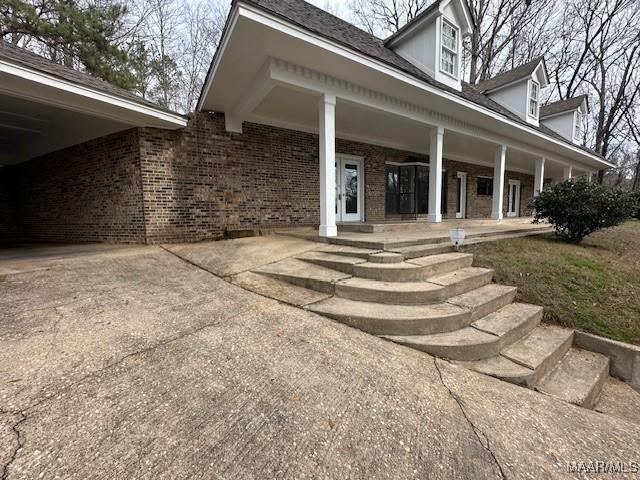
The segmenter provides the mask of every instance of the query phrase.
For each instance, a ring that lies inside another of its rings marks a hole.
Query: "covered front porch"
[[[239,16],[215,60],[198,107],[201,111],[224,112],[226,131],[247,135],[249,123],[315,134],[314,143],[298,147],[296,135],[290,135],[293,146],[317,155],[316,169],[300,172],[292,168],[297,183],[304,174],[312,191],[305,191],[305,202],[317,194],[318,236],[336,238],[340,222],[420,221],[431,224],[441,223],[445,219],[483,218],[499,222],[505,218],[529,216],[528,202],[546,183],[581,175],[591,176],[598,168],[599,162],[581,149],[514,120],[497,110],[471,102],[468,95],[437,86],[379,63],[365,59],[316,38],[312,42],[299,32],[280,28],[258,15],[243,13],[241,8]],[[283,163],[290,152],[278,151]]]
[[[427,252],[434,253],[438,250],[448,251],[451,247],[450,230],[456,228],[464,228],[465,238],[463,245],[508,238],[541,234],[551,231],[549,224],[533,224],[531,217],[507,218],[500,222],[490,219],[446,219],[436,224],[420,221],[341,223],[337,224],[337,234],[332,237],[321,236],[315,227],[303,227],[284,229],[277,229],[276,233],[308,240],[324,242],[351,248],[360,248],[403,253],[408,258]]]

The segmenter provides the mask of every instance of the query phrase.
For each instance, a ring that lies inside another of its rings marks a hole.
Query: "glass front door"
[[[362,159],[354,157],[336,155],[336,220],[340,222],[354,222],[363,221],[363,164]]]
[[[509,180],[509,196],[507,216],[510,217],[515,217],[519,216],[520,209],[520,205],[521,187],[520,181],[516,180]]]

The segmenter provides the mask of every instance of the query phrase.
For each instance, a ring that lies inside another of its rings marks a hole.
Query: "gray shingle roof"
[[[531,61],[507,71],[497,75],[494,77],[481,82],[475,85],[476,89],[483,93],[498,88],[529,76],[534,72],[540,63],[544,61],[543,57],[538,57]]]
[[[540,107],[540,118],[548,117],[548,116],[563,112],[566,112],[578,109],[587,98],[587,95],[579,95],[581,96],[574,97],[564,100],[557,101]]]
[[[573,144],[556,132],[541,124],[537,127],[526,122],[479,91],[476,86],[463,82],[461,92],[442,83],[437,81],[390,49],[386,47],[384,41],[345,21],[321,9],[302,0],[234,0],[234,3],[239,2],[250,4],[310,31],[400,70],[437,88],[489,109],[511,120],[533,129],[573,147],[577,147],[588,153],[603,158],[599,154],[583,146]],[[533,70],[539,62],[540,58],[528,63],[535,63]]]
[[[174,113],[129,91],[115,86],[103,80],[86,73],[75,70],[66,66],[57,64],[48,59],[23,48],[13,45],[0,39],[0,60],[4,60],[34,70],[51,75],[78,85],[90,88],[112,95],[160,110]]]
[[[441,0],[436,0],[419,14],[409,21],[396,32],[390,36],[384,41],[385,45],[389,45],[393,40],[397,38],[412,27],[414,25],[419,22],[426,17],[432,12],[440,6]]]

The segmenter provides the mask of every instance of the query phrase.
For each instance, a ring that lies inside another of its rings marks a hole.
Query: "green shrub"
[[[631,195],[618,189],[615,189],[581,179],[574,181],[565,181],[542,191],[531,203],[534,214],[534,223],[545,220],[554,226],[556,235],[565,240],[576,243],[581,242],[584,237],[598,230],[615,226],[623,222],[637,213],[637,202]]]

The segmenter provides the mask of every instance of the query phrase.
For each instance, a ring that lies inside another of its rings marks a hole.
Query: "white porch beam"
[[[433,223],[438,223],[442,222],[441,208],[442,190],[442,182],[443,164],[442,160],[444,127],[436,127],[430,131],[429,175],[429,185],[428,214],[427,221]]]
[[[563,180],[571,180],[572,178],[572,166],[564,166],[563,171]]]
[[[329,75],[275,58],[271,58],[267,61],[271,75],[272,80],[277,84],[302,91],[317,94],[324,92],[329,93],[346,102],[352,103],[364,108],[400,116],[432,127],[441,126],[447,130],[480,139],[486,142],[499,146],[503,145],[511,149],[517,150],[530,155],[552,157],[554,161],[562,165],[569,165],[569,160],[565,160],[556,154],[492,132],[486,129],[432,110],[405,101],[349,82]]]
[[[545,167],[546,159],[543,157],[536,160],[535,170],[534,189],[534,196],[536,196],[543,190],[544,184]]]
[[[493,193],[492,202],[492,211],[491,218],[498,221],[503,219],[504,186],[506,163],[506,152],[507,148],[504,144],[495,149],[494,166]]]
[[[226,130],[231,132],[242,133],[242,125],[248,114],[252,112],[269,93],[274,88],[274,83],[271,78],[270,66],[267,61],[256,75],[247,89],[245,90],[236,104],[225,113],[225,126]]]
[[[335,113],[336,97],[329,94],[323,94],[319,101],[319,152],[320,186],[320,218],[319,235],[322,237],[333,237],[337,236],[336,216],[336,195],[335,180],[336,176],[335,157]]]

